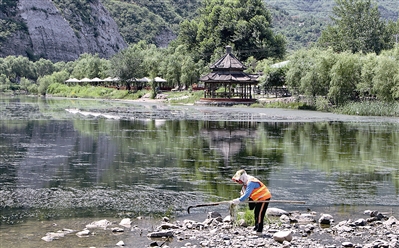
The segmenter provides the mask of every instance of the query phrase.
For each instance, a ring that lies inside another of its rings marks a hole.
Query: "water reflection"
[[[380,205],[387,206],[398,206],[399,194],[399,171],[397,166],[399,161],[399,129],[396,123],[335,122],[272,122],[188,120],[142,119],[70,118],[7,119],[4,114],[0,121],[0,170],[1,202],[3,221],[13,219],[15,213],[43,218],[96,215],[115,213],[148,214],[164,213],[170,209],[183,209],[197,202],[236,198],[239,188],[229,180],[237,169],[244,168],[250,173],[262,179],[270,188],[275,199],[303,200],[311,207],[330,206]],[[65,112],[64,106],[55,108],[49,103],[36,105],[32,102],[33,116],[44,116],[54,113]],[[25,111],[30,103],[23,103]],[[10,103],[10,108],[19,109]],[[28,209],[35,209],[34,213]]]

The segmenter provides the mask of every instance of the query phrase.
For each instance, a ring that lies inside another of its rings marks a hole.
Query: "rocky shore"
[[[165,248],[180,247],[192,248],[207,247],[217,248],[228,247],[234,248],[245,247],[279,247],[316,248],[320,247],[327,248],[349,247],[362,248],[399,248],[399,221],[392,215],[369,210],[364,211],[364,218],[346,220],[335,223],[333,216],[329,214],[323,214],[312,212],[301,213],[297,212],[289,212],[276,208],[269,208],[267,214],[271,221],[267,223],[262,234],[253,233],[252,227],[247,225],[240,216],[244,213],[238,213],[236,219],[228,215],[224,217],[219,212],[209,212],[204,221],[197,221],[188,219],[172,221],[165,216],[159,225],[152,230],[146,230],[136,225],[132,226],[132,221],[128,218],[122,219],[118,224],[104,220],[96,221],[87,225],[84,230],[71,230],[65,229],[52,233],[48,233],[41,240],[48,242],[74,234],[80,238],[91,235],[98,229],[105,230],[110,233],[116,233],[127,232],[131,235],[147,236],[148,242],[145,247],[161,247]],[[143,247],[121,241],[115,243],[115,247]]]

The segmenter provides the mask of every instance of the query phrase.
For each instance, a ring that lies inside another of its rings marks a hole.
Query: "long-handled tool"
[[[281,200],[270,200],[266,201],[244,201],[239,203],[260,203],[265,202],[276,203],[280,203],[299,204],[306,204],[305,201],[299,201]],[[204,204],[202,204],[190,206],[187,209],[187,210],[190,215],[190,209],[193,208],[203,207],[212,206],[216,206],[222,204],[227,204],[232,202],[230,201],[221,201],[219,202],[215,202]]]

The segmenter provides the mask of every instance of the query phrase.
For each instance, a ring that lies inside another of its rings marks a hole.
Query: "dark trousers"
[[[262,202],[258,203],[255,203],[254,210],[254,214],[255,224],[254,231],[261,232],[263,231],[264,222],[264,218],[266,213],[267,207],[268,209],[269,202]],[[269,200],[271,199],[266,199]]]

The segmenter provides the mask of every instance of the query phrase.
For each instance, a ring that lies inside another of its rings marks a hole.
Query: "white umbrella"
[[[79,81],[81,82],[91,82],[91,79],[87,78],[84,78]]]
[[[91,78],[91,82],[102,82],[103,80],[97,77],[96,77],[92,79]]]
[[[114,79],[110,77],[106,77],[108,78],[103,79],[103,81],[108,82],[113,82],[114,80]]]
[[[156,82],[166,82],[168,81],[160,77],[155,77],[154,80]]]
[[[146,83],[151,81],[149,78],[145,77],[142,78],[137,80],[138,82],[142,82]]]
[[[75,78],[71,78],[69,79],[64,82],[71,83],[76,83],[81,81]]]

